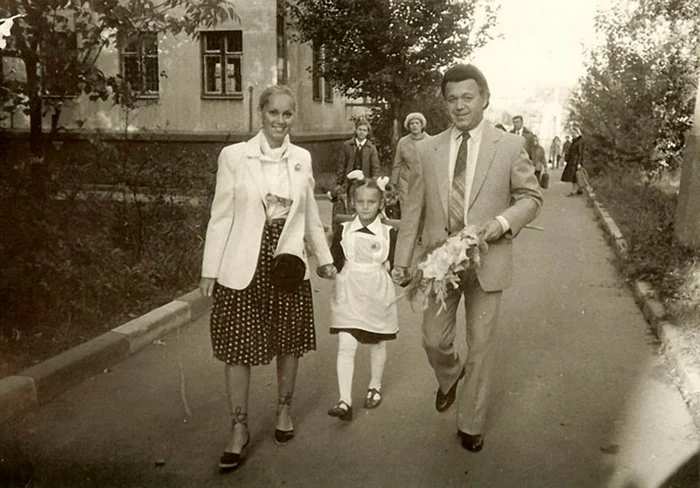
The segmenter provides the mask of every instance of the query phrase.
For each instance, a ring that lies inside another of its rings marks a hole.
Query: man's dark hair
[[[517,115],[512,118],[512,121],[516,121],[514,120],[518,119],[520,120],[523,121],[523,117],[521,115]]]
[[[487,97],[487,102],[486,107],[488,107],[490,96],[490,91],[485,77],[481,71],[475,66],[471,64],[457,64],[448,69],[443,76],[441,84],[441,92],[444,99],[447,82],[459,82],[471,79],[475,81],[479,88],[481,95]]]

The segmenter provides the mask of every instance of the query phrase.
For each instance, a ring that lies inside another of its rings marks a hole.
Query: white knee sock
[[[344,332],[339,332],[338,337],[338,347],[337,368],[338,382],[340,394],[340,399],[351,406],[352,404],[352,385],[354,370],[354,363],[358,342],[350,333]]]
[[[381,384],[387,355],[386,348],[386,341],[380,341],[379,343],[370,345],[371,369],[371,380],[369,385],[369,389],[376,389],[381,391]]]

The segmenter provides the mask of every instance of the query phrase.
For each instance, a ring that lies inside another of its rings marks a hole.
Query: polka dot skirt
[[[265,226],[255,275],[248,287],[242,290],[235,290],[216,284],[213,293],[213,304],[210,327],[214,357],[229,364],[257,365],[270,363],[276,355],[292,355],[298,357],[316,348],[311,287],[308,280],[303,281],[295,291],[285,292],[270,283],[271,262],[284,223],[273,223]]]

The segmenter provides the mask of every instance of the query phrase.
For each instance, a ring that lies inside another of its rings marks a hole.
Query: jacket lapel
[[[247,142],[246,155],[247,153],[247,166],[262,201],[265,202],[265,197],[268,191],[268,188],[262,173],[261,160],[260,139],[259,141],[260,134],[259,134]]]
[[[471,188],[469,203],[469,208],[473,204],[486,178],[489,169],[494,159],[496,151],[496,144],[500,137],[499,130],[491,127],[488,123],[485,123],[483,130],[482,138]]]
[[[288,153],[287,162],[288,169],[290,180],[290,197],[292,200],[292,205],[290,209],[290,214],[296,210],[300,201],[301,191],[305,183],[304,179],[302,177],[301,166],[299,162],[301,160],[301,156],[296,153],[297,149],[296,147],[290,144]]]
[[[438,192],[446,218],[449,214],[448,197],[450,193],[449,182],[449,167],[450,145],[450,139],[451,129],[448,129],[435,137],[433,145],[434,155],[434,160],[428,163],[431,167],[435,168]]]

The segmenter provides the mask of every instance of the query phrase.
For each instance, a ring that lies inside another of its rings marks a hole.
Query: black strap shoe
[[[473,435],[458,431],[458,436],[460,437],[460,441],[463,448],[471,452],[478,452],[482,450],[484,444],[483,435]]]
[[[328,410],[328,415],[335,417],[343,421],[352,421],[353,417],[353,412],[352,407],[345,402],[341,400],[338,403]]]

